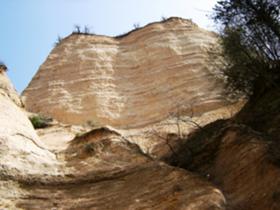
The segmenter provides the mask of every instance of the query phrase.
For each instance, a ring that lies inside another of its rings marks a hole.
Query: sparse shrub
[[[74,28],[73,34],[74,33],[81,34],[81,27],[79,25],[75,25]]]
[[[86,153],[90,153],[89,154],[94,152],[94,145],[92,143],[88,143],[84,145],[84,150]]]
[[[4,62],[0,61],[0,72],[2,70],[3,71],[7,71],[8,68],[7,67]]]
[[[86,34],[90,34],[90,28],[88,26],[84,26],[84,32],[82,33]]]
[[[161,21],[163,21],[163,22],[167,20],[167,17],[163,16],[161,17]]]
[[[90,35],[94,35],[94,33],[90,31],[90,27],[89,27],[85,25],[83,29],[80,27],[82,26],[76,25],[75,24],[74,29],[72,33],[73,34],[77,34]]]
[[[140,28],[140,24],[138,23],[134,23],[136,24],[133,24],[134,29],[130,31],[126,32],[123,33],[116,36],[115,37],[116,39],[120,39],[127,36],[133,32],[138,30]]]
[[[138,23],[134,23],[133,25],[134,29],[139,29],[140,28],[140,24]]]
[[[78,132],[80,133],[76,133],[75,137],[78,138],[82,136],[88,132]]]
[[[57,40],[54,45],[57,46],[62,42],[63,38],[59,36],[58,35]]]
[[[48,127],[51,124],[49,124],[52,119],[44,117],[37,115],[38,116],[33,116],[29,118],[32,124],[35,129],[44,128]]]
[[[96,127],[97,125],[97,123],[96,122],[92,120],[89,120],[85,123],[89,126],[92,127]]]

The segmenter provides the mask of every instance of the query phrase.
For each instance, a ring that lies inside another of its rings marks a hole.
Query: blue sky
[[[0,23],[2,28],[0,38],[0,60],[5,62],[9,69],[8,74],[18,92],[21,92],[28,84],[40,66],[48,56],[53,47],[58,35],[62,37],[69,35],[73,30],[73,26],[77,24],[83,26],[87,25],[94,33],[114,36],[128,31],[133,28],[133,24],[138,23],[142,26],[148,23],[160,20],[162,16],[166,17],[175,16],[186,18],[190,18],[200,26],[207,29],[214,30],[214,24],[206,15],[210,13],[217,0],[117,0],[20,0],[1,0],[0,3],[2,9],[0,15]]]

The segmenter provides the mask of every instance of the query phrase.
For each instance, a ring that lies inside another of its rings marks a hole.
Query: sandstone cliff
[[[280,208],[279,192],[280,180],[278,135],[279,137],[279,91],[269,92],[249,103],[235,116],[243,103],[229,104],[222,94],[222,82],[217,76],[217,72],[210,67],[206,49],[217,41],[216,35],[201,29],[190,21],[178,18],[172,18],[165,21],[150,24],[143,28],[115,38],[95,35],[73,34],[62,41],[51,53],[22,95],[28,110],[56,118],[47,128],[34,130],[23,109],[19,98],[4,72],[0,72],[0,209],[78,209],[125,210],[130,209],[235,210],[275,210]]]
[[[14,209],[16,204],[13,200],[13,198],[18,196],[23,193],[18,187],[18,183],[12,180],[20,179],[27,180],[32,176],[35,176],[45,174],[46,176],[50,174],[58,174],[59,165],[54,154],[45,149],[43,144],[40,140],[27,117],[21,107],[22,104],[17,94],[3,70],[0,74],[0,82],[1,86],[0,91],[0,167],[0,207],[2,210],[5,206],[9,209]]]
[[[7,209],[113,209],[203,209],[224,209],[225,199],[222,193],[210,183],[193,174],[158,161],[145,154],[138,145],[130,142],[127,138],[117,131],[107,128],[96,128],[70,125],[53,122],[50,127],[35,131],[27,117],[27,113],[22,109],[20,100],[5,74],[1,71],[0,75],[2,87],[0,91],[0,209]]]
[[[1,152],[0,165],[3,170],[0,172],[7,174],[14,170],[25,171],[25,173],[36,173],[36,167],[31,167],[36,165],[39,167],[38,171],[47,173],[49,169],[48,164],[55,160],[55,156],[48,151],[44,149],[43,145],[40,141],[31,123],[21,107],[21,102],[19,97],[6,75],[5,72],[0,72],[0,82],[1,86],[0,91],[0,138]]]
[[[80,136],[75,137],[65,148],[56,148],[55,153],[49,150],[39,139],[23,111],[10,100],[1,96],[0,101],[0,129],[0,209],[102,209],[106,210],[125,209],[205,209],[213,208],[222,210],[225,202],[223,194],[211,184],[200,178],[190,173],[153,160],[142,152],[138,146],[129,142],[116,132],[106,128],[95,129]],[[52,141],[61,139],[52,137]]]
[[[74,124],[81,124],[90,121],[99,125],[108,125],[120,128],[129,128],[142,127],[163,120],[171,113],[175,111],[189,112],[191,106],[197,115],[224,106],[228,102],[221,96],[222,82],[218,79],[207,61],[207,49],[212,44],[216,43],[217,37],[214,33],[203,30],[190,21],[178,18],[171,18],[163,22],[153,23],[120,37],[110,37],[95,35],[73,34],[66,38],[52,51],[48,57],[23,93],[23,97],[27,110],[51,116],[62,122]]]
[[[5,97],[9,99],[14,102],[14,103],[20,107],[22,107],[22,103],[19,96],[16,91],[11,82],[7,76],[5,70],[0,68],[0,95]]]

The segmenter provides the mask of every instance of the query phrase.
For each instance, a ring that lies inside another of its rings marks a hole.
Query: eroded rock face
[[[20,189],[25,190],[25,194],[16,199],[16,207],[27,209],[96,209],[100,210],[131,209],[159,209],[206,210],[210,209],[223,210],[225,206],[225,200],[222,193],[209,183],[194,175],[183,170],[171,167],[163,163],[156,162],[141,152],[138,146],[130,143],[121,137],[118,133],[107,128],[99,128],[74,139],[66,150],[58,154],[59,157],[65,160],[65,167],[69,169],[67,174],[63,177],[59,176],[47,179],[24,181],[20,183]]]
[[[150,24],[142,29],[130,33],[126,36],[115,38],[103,36],[75,34],[71,35],[65,39],[53,50],[23,93],[24,103],[29,111],[42,113],[53,117],[62,122],[73,124],[81,124],[89,121],[101,125],[108,125],[120,128],[126,128],[139,127],[157,122],[164,119],[173,111],[189,112],[192,107],[197,115],[224,106],[227,101],[221,96],[222,84],[217,78],[207,62],[207,48],[212,44],[216,43],[217,37],[214,33],[203,30],[190,21],[178,18],[171,18],[164,22]]]
[[[51,185],[40,185],[22,186],[31,193],[18,202],[17,207],[27,209],[49,209],[53,208],[64,209],[94,209],[98,210],[133,209],[152,209],[161,210],[165,209],[192,210],[206,210],[211,209],[220,210],[224,209],[224,198],[220,191],[216,189],[207,183],[192,175],[182,171],[174,170],[166,166],[154,165],[150,165],[140,167],[123,174],[102,180],[95,181],[89,180],[83,183],[62,184],[58,187]]]
[[[54,49],[24,92],[23,96],[28,110],[52,116],[58,120],[49,127],[35,131],[20,107],[21,102],[15,92],[10,88],[0,88],[0,139],[0,209],[11,209],[146,209],[223,210],[227,207],[236,209],[241,205],[254,206],[254,202],[263,207],[272,204],[278,207],[272,199],[278,199],[278,194],[269,177],[260,175],[263,170],[267,169],[273,178],[278,176],[278,169],[262,160],[266,154],[265,146],[261,145],[257,151],[257,155],[253,154],[254,146],[245,142],[238,144],[238,136],[242,134],[220,136],[219,141],[205,142],[204,135],[191,147],[184,147],[188,142],[187,136],[193,129],[204,130],[203,126],[217,119],[229,117],[237,111],[240,106],[231,105],[221,96],[222,84],[208,64],[206,48],[217,41],[216,35],[201,29],[191,22],[178,18],[172,18],[161,23],[154,23],[121,37],[114,38],[110,37],[75,34],[68,37]],[[238,180],[244,166],[257,163],[260,158],[263,165],[253,168],[243,182]],[[253,191],[258,190],[266,185],[270,187],[266,190],[265,205],[258,203],[262,197],[258,194],[250,200]],[[188,169],[192,172],[167,165],[159,160],[168,162]],[[265,181],[255,186],[251,178]],[[5,87],[11,87],[7,78],[3,77],[6,82],[2,82]],[[223,194],[211,181],[222,189],[226,194],[226,199]],[[233,164],[239,161],[245,162],[241,167]],[[241,157],[244,153],[249,154],[249,159]],[[186,149],[188,153],[180,153],[180,148]]]
[[[155,161],[150,157],[142,152],[139,146],[130,142],[115,130],[108,128],[97,128],[85,133],[77,135],[82,129],[77,126],[54,124],[50,127],[39,131],[40,139],[33,128],[25,113],[16,103],[17,94],[12,98],[6,88],[0,96],[0,209],[7,209],[111,209],[168,209],[205,210],[212,209],[223,210],[225,205],[225,199],[222,192],[206,181],[186,171]],[[50,141],[62,141],[57,144]],[[41,140],[45,141],[48,145],[44,145]]]
[[[61,165],[60,169],[61,173],[54,174],[54,171],[57,167],[55,163],[49,168],[49,172],[44,171],[37,163],[41,163],[39,158],[33,166],[33,170],[37,170],[35,174],[30,174],[20,167],[11,174],[4,176],[2,168],[0,179],[0,207],[6,209],[102,209],[106,210],[111,209],[169,209],[204,210],[210,209],[221,210],[225,209],[225,199],[221,191],[208,182],[193,174],[177,168],[171,167],[165,164],[152,160],[149,156],[145,155],[137,145],[133,144],[122,138],[120,134],[107,128],[99,128],[77,137],[71,141],[66,149],[60,151],[56,154],[57,160]],[[22,166],[27,168],[31,167],[28,163],[22,162]]]
[[[0,151],[1,152],[0,163],[1,166],[8,174],[9,170],[16,170],[26,173],[24,174],[32,173],[30,174],[39,173],[48,173],[50,165],[52,168],[55,161],[55,156],[47,150],[39,139],[33,127],[28,119],[24,113],[13,103],[5,97],[0,96],[0,146],[1,144]]]
[[[6,75],[3,71],[0,75],[0,83],[1,85],[0,92],[0,157],[1,173],[9,174],[16,171],[25,174],[48,173],[49,171],[48,165],[52,167],[55,162],[55,156],[47,150],[44,147],[43,143],[39,139],[30,121],[21,108],[21,103],[20,99]]]
[[[256,132],[247,128],[240,126],[232,126],[224,131],[222,138],[222,143],[215,162],[214,166],[211,170],[210,175],[215,183],[221,188],[227,197],[228,205],[233,209],[243,209],[252,210],[257,209],[261,210],[272,209],[280,209],[280,193],[279,189],[280,185],[280,167],[271,161],[270,157],[269,145],[271,142],[263,136]]]
[[[38,137],[32,125],[21,108],[21,102],[18,96],[5,74],[1,71],[0,76],[0,82],[1,86],[0,91],[0,167],[0,209],[15,209],[14,197],[19,197],[24,194],[24,190],[20,188],[15,180],[21,179],[26,180],[33,176],[37,176],[42,177],[42,173],[46,176],[59,174],[59,164],[56,159],[55,155],[48,151]]]
[[[202,130],[195,133],[184,143],[173,157],[169,160],[173,165],[177,165],[205,177],[222,191],[226,197],[227,205],[227,209],[232,210],[237,210],[241,209],[252,210],[256,209],[261,210],[266,210],[268,209],[275,210],[280,208],[280,200],[279,191],[280,183],[279,152],[279,146],[266,135],[255,131],[249,127],[243,124],[236,124],[230,121],[223,121],[221,120],[206,126]],[[277,153],[274,152],[277,147],[278,149]]]
[[[3,68],[2,70],[0,65],[0,94],[0,95],[4,96],[8,98],[12,101],[17,105],[21,107],[22,107],[22,103],[19,96],[16,91],[11,82],[7,76],[5,71]]]

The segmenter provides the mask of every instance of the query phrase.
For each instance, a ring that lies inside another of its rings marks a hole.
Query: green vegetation
[[[75,137],[78,138],[83,136],[88,132],[85,131],[83,132],[76,133]]]
[[[49,124],[51,120],[52,119],[48,118],[37,115],[38,116],[33,116],[29,118],[32,124],[35,129],[44,128],[48,127],[51,124]]]
[[[89,120],[85,123],[89,126],[92,127],[98,127],[98,123],[93,120]]]
[[[95,151],[94,146],[94,144],[92,143],[89,143],[85,144],[83,148],[86,153],[90,154],[94,152]]]
[[[240,92],[244,93],[249,97],[263,92],[268,89],[278,87],[280,79],[280,5],[280,0],[219,0],[214,9],[214,19],[221,27],[221,33],[222,55],[225,61],[222,66],[223,72],[226,77],[227,89],[231,92]]]

